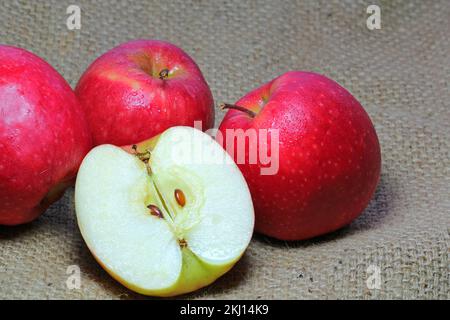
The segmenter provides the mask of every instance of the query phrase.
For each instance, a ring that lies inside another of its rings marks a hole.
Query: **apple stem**
[[[132,145],[132,148],[134,152],[134,155],[138,157],[139,159],[145,163],[149,163],[148,162],[151,156],[151,152],[149,149],[144,152],[139,152],[137,149],[137,145],[133,144],[135,145]]]
[[[223,103],[219,104],[219,106],[222,110],[227,109],[231,109],[236,110],[247,113],[251,118],[254,118],[256,115],[256,113],[249,109],[239,106],[231,104]]]
[[[169,70],[167,69],[162,69],[159,74],[159,78],[162,80],[164,80],[168,77],[169,73]]]

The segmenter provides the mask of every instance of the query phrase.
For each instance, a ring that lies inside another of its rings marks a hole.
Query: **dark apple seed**
[[[146,207],[150,210],[150,214],[156,216],[160,218],[164,218],[163,217],[161,210],[155,205],[151,204]]]

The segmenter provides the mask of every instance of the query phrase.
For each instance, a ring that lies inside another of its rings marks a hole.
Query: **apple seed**
[[[150,210],[150,214],[156,216],[160,218],[164,218],[163,217],[161,210],[155,205],[151,204],[146,207]]]
[[[178,204],[182,207],[184,207],[186,203],[186,198],[184,192],[179,189],[175,189],[174,194],[174,196]]]

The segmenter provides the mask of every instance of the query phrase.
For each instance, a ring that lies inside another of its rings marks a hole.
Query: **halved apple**
[[[122,148],[110,145],[102,145],[93,149],[82,162],[76,181],[75,201],[78,224],[85,242],[96,259],[109,274],[128,288],[141,294],[157,296],[172,296],[193,291],[209,284],[228,271],[242,256],[251,239],[254,223],[254,211],[248,187],[241,173],[231,158],[209,135],[189,127],[173,127],[154,138],[140,144]]]

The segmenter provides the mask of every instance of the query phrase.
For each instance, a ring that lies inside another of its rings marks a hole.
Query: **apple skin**
[[[348,224],[362,213],[373,196],[380,177],[381,158],[379,142],[371,120],[359,102],[345,89],[335,82],[321,75],[309,72],[290,71],[249,93],[237,101],[236,105],[252,110],[257,114],[254,118],[243,112],[236,110],[229,110],[219,128],[224,138],[224,146],[233,142],[226,138],[226,129],[279,129],[279,171],[274,175],[260,175],[261,161],[255,164],[243,163],[238,165],[247,181],[251,192],[255,209],[256,231],[269,236],[283,240],[300,240],[315,237],[338,229]],[[249,151],[246,146],[246,160]]]
[[[167,42],[155,40],[133,40],[112,49],[95,60],[81,77],[75,91],[85,111],[92,134],[94,145],[98,145],[107,143],[122,146],[146,140],[164,131],[170,127],[178,125],[194,126],[194,121],[202,121],[204,131],[214,126],[214,104],[211,92],[197,64],[183,51],[174,45]],[[160,72],[165,69],[169,69],[169,75],[165,80],[160,79]]]
[[[48,206],[62,195],[66,187],[70,185],[84,156],[91,149],[91,137],[81,108],[74,93],[67,82],[46,62],[28,51],[10,46],[0,45],[0,215],[0,225],[15,225],[30,222],[41,214]]]

